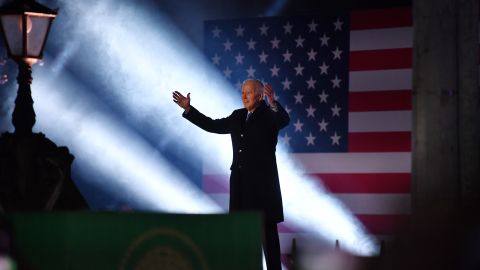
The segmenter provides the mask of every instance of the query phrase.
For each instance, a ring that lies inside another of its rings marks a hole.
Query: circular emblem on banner
[[[185,235],[177,231],[170,229],[155,229],[146,232],[132,241],[121,261],[119,270],[155,270],[159,269],[166,270],[208,270],[207,264],[200,249],[196,246],[194,242]]]

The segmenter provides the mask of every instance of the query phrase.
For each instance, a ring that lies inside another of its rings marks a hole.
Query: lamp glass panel
[[[30,16],[29,17],[27,25],[31,24],[31,30],[27,32],[27,53],[29,57],[40,57],[42,52],[45,39],[48,33],[47,33],[51,19],[50,17]]]
[[[1,18],[2,27],[5,34],[6,40],[10,53],[14,56],[21,56],[23,53],[23,49],[22,34],[23,26],[22,28],[23,23],[21,15],[2,15]]]

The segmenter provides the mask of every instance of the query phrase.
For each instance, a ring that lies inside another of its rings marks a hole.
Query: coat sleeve
[[[277,110],[275,111],[272,110],[272,112],[275,124],[278,130],[279,130],[285,127],[289,124],[290,118],[288,114],[282,106],[277,102]]]
[[[232,115],[225,118],[217,119],[212,119],[206,116],[200,112],[192,106],[190,106],[190,110],[188,113],[184,113],[181,115],[192,123],[206,131],[214,133],[223,134],[227,134],[231,132],[231,124]]]

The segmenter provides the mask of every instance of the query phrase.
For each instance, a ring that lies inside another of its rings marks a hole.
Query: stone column
[[[480,122],[479,106],[478,69],[478,0],[418,0],[413,2],[414,32],[413,104],[412,155],[412,201],[413,213],[428,218],[424,213],[436,214],[457,212],[464,201],[470,201],[479,196],[478,182],[480,178],[479,168],[480,154],[479,126]]]

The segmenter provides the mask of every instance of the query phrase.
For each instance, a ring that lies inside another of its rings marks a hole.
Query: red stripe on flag
[[[358,11],[351,12],[350,27],[351,30],[357,30],[379,28],[386,28],[411,26],[413,26],[412,11],[412,7],[400,7],[402,8],[382,9],[378,10]]]
[[[408,215],[355,215],[358,219],[365,227],[370,233],[378,235],[394,235],[398,233],[406,226],[410,216]]]
[[[350,57],[349,62],[350,71],[374,70],[397,69],[403,69],[412,67],[412,48],[400,48],[398,49],[368,50],[362,51],[350,51]]]
[[[348,151],[351,152],[407,152],[411,151],[411,132],[361,132],[357,133],[349,133],[348,138]]]
[[[408,173],[379,173],[373,174],[312,174],[311,176],[316,179],[328,189],[331,193],[409,193],[411,189],[411,175]]]
[[[383,91],[361,92],[349,92],[349,112],[356,112],[379,111],[396,111],[411,110],[412,106],[412,101],[411,90],[397,90],[393,91]]]

